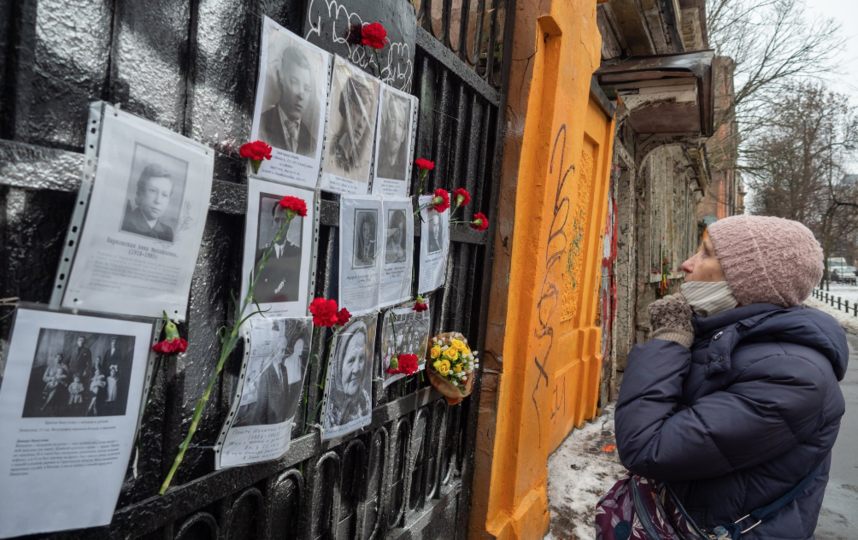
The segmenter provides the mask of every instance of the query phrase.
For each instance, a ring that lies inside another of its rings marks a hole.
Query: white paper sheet
[[[379,307],[386,307],[407,301],[411,296],[413,273],[414,230],[414,219],[411,198],[384,198],[382,202],[382,215],[384,222],[382,244],[383,251],[380,279]]]
[[[290,448],[292,424],[301,408],[301,401],[310,352],[313,325],[311,318],[266,318],[249,320],[247,350],[232,409],[215,449],[217,469],[277,459],[285,455]]]
[[[96,175],[81,236],[62,303],[64,307],[93,311],[158,318],[165,309],[170,317],[181,321],[185,319],[190,286],[207,216],[212,183],[214,151],[153,123],[109,107],[103,119]]]
[[[153,324],[24,309],[17,312],[0,393],[0,520],[0,539],[29,534],[107,525],[111,521],[133,449],[148,357],[153,337]]]
[[[415,312],[412,305],[405,307],[389,310],[382,312],[382,319],[381,360],[380,364],[384,380],[383,388],[406,376],[402,374],[393,374],[387,373],[391,360],[395,354],[413,354],[417,356],[418,360],[419,371],[425,368],[427,346],[428,342],[431,322],[430,310]]]
[[[354,314],[364,313],[378,308],[380,279],[383,251],[383,237],[382,200],[375,196],[365,195],[363,196],[342,196],[340,203],[339,240],[340,253],[339,290],[339,304]]]
[[[251,140],[260,140],[272,146],[272,159],[263,161],[257,174],[262,178],[315,189],[319,177],[332,59],[330,54],[290,32],[269,18],[264,16],[260,49],[260,65],[251,136]]]
[[[421,226],[420,259],[418,293],[423,294],[433,291],[444,284],[449,244],[449,219],[450,209],[440,213],[429,206],[420,211],[422,219]],[[425,195],[418,198],[421,206],[433,200],[433,195]]]
[[[326,440],[345,435],[370,424],[372,415],[372,386],[375,337],[378,313],[374,312],[354,317],[337,332],[332,346],[328,365],[321,439]]]
[[[368,193],[379,96],[380,81],[359,70],[340,57],[335,57],[331,86],[331,95],[325,141],[325,150],[322,163],[321,188],[327,191],[355,195]]]
[[[413,149],[416,138],[416,117],[419,99],[382,83],[378,114],[372,189],[373,194],[389,197],[404,197],[408,195],[413,159]]]
[[[254,292],[254,297],[263,311],[265,317],[302,317],[306,315],[310,301],[310,284],[314,267],[312,259],[315,239],[315,191],[280,184],[251,177],[248,182],[248,201],[244,248],[243,253],[241,298],[245,299],[249,286],[248,276],[258,271],[258,264],[267,248],[272,245],[275,235],[285,221],[285,212],[279,206],[279,201],[286,195],[301,198],[307,205],[307,217],[296,216],[292,221],[285,236],[280,238],[265,266],[259,274]],[[257,310],[251,303],[245,316]],[[253,317],[263,317],[262,313]]]

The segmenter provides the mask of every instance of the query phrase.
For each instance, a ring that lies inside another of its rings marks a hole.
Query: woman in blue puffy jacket
[[[668,482],[694,521],[707,530],[736,521],[782,497],[818,467],[819,471],[796,499],[769,518],[757,524],[749,518],[742,521],[743,539],[812,540],[828,479],[831,457],[845,405],[838,383],[845,374],[848,357],[846,337],[838,323],[828,314],[801,305],[823,275],[823,252],[810,231],[800,223],[772,217],[736,216],[712,223],[698,253],[681,265],[687,275],[681,292],[653,303],[648,310],[653,333],[651,341],[634,347],[629,356],[616,411],[617,446],[622,463],[635,474]]]

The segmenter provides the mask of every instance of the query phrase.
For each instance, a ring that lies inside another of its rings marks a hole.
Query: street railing
[[[849,314],[850,313],[854,316],[858,316],[858,302],[853,302],[850,308],[850,302],[832,294],[820,288],[814,288],[812,295],[813,297]]]

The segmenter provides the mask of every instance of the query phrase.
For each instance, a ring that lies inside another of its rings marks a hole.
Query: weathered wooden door
[[[265,14],[300,35],[312,11],[359,23],[361,0],[172,0],[0,1],[0,70],[4,75],[0,98],[0,296],[47,304],[81,176],[88,103],[102,99],[218,149],[212,204],[192,286],[189,319],[181,331],[190,343],[190,353],[163,364],[142,426],[140,453],[129,467],[111,526],[52,535],[57,538],[238,539],[463,538],[467,532],[479,384],[470,400],[450,408],[425,381],[376,390],[372,425],[344,440],[322,443],[314,430],[304,437],[296,426],[290,453],[279,461],[214,472],[212,448],[226,416],[239,367],[238,354],[228,365],[170,492],[163,496],[155,495],[217,359],[216,331],[229,317],[229,290],[239,288],[246,177],[236,149],[249,136],[258,61],[261,18]],[[474,197],[468,212],[482,211],[494,222],[507,67],[514,0],[390,0],[395,17],[417,18],[412,93],[421,99],[416,156],[436,161],[428,187],[467,188]],[[430,296],[434,331],[461,330],[482,350],[493,229],[482,235],[464,226],[454,230],[445,287]],[[323,200],[316,296],[335,296],[338,204],[333,196]],[[313,410],[323,395],[317,386],[323,374],[317,363],[307,386],[307,410]],[[9,340],[10,308],[0,312],[0,354]]]

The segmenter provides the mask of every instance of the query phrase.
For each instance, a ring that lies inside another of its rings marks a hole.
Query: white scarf
[[[726,281],[718,282],[691,282],[683,283],[681,287],[681,292],[688,302],[695,314],[701,317],[706,317],[715,315],[728,310],[732,309],[738,305],[737,301]]]

